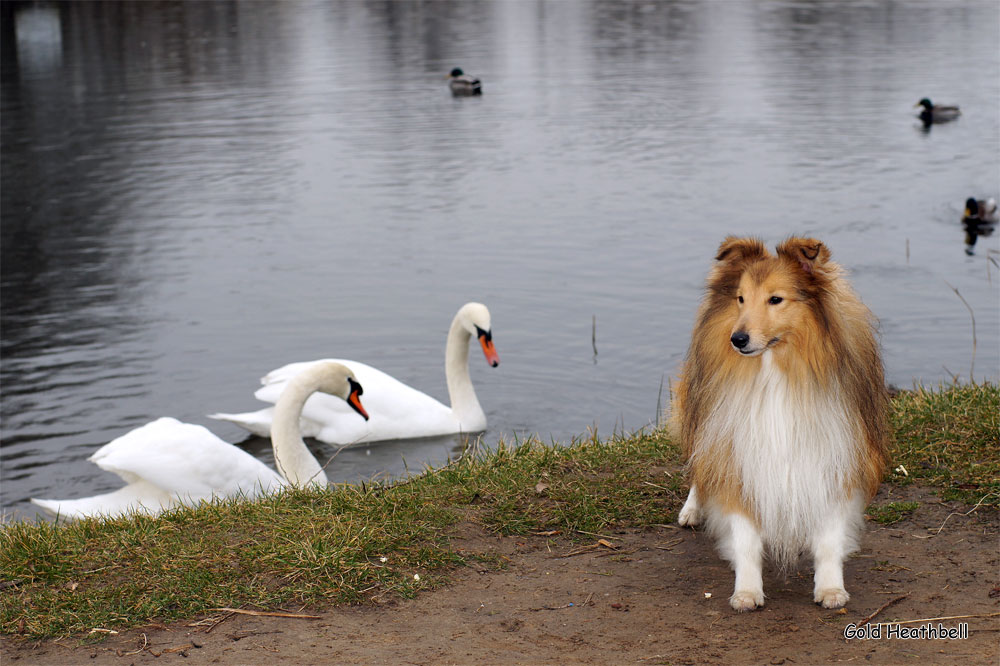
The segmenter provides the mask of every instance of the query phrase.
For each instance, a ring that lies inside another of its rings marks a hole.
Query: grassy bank
[[[253,503],[223,501],[193,509],[179,509],[158,518],[135,517],[104,522],[89,520],[58,526],[48,523],[11,523],[0,530],[0,631],[34,637],[85,633],[94,628],[116,629],[193,615],[221,607],[276,608],[414,594],[419,588],[441,582],[449,567],[478,556],[451,548],[448,536],[470,520],[498,534],[559,530],[567,534],[594,533],[617,527],[640,527],[673,521],[685,495],[679,452],[664,433],[656,432],[554,446],[531,441],[501,446],[496,451],[470,455],[442,469],[394,486],[340,487],[323,491],[291,491]],[[932,484],[941,488],[944,497],[1000,505],[1000,453],[997,440],[1000,393],[994,385],[901,393],[892,401],[898,453],[893,465],[908,470],[890,474],[891,482]],[[893,507],[875,514],[892,520],[903,507]]]

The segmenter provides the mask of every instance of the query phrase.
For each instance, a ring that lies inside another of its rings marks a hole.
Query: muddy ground
[[[1000,599],[1000,561],[997,511],[980,509],[966,516],[969,506],[942,503],[926,489],[884,487],[876,502],[918,500],[921,508],[902,521],[888,527],[869,522],[861,550],[847,564],[845,578],[852,597],[845,612],[824,610],[811,603],[811,571],[807,563],[785,580],[771,572],[765,578],[766,606],[755,612],[737,615],[727,604],[734,578],[704,533],[669,526],[606,533],[582,544],[560,535],[494,538],[471,524],[456,530],[455,546],[468,551],[494,553],[509,562],[502,571],[478,564],[452,572],[450,583],[406,601],[375,598],[371,604],[327,609],[283,609],[287,612],[320,615],[319,619],[257,617],[219,613],[165,626],[151,626],[112,636],[102,643],[86,645],[75,639],[34,642],[4,636],[1,649],[5,664],[294,664],[567,664],[575,663],[702,664],[708,663],[813,664],[849,662],[887,664],[997,664],[1000,659],[1000,615]],[[971,615],[979,617],[940,620],[947,629],[968,625],[968,639],[844,639],[847,624],[859,623],[890,601],[874,622]]]

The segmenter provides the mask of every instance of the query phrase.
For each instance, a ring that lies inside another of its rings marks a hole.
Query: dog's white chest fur
[[[702,441],[708,447],[724,442],[732,442],[731,459],[737,468],[743,489],[743,502],[759,521],[762,539],[779,561],[790,562],[847,498],[847,481],[856,465],[852,434],[854,430],[837,388],[802,390],[792,386],[773,361],[772,352],[762,354],[760,371],[754,381],[733,387],[709,419]]]

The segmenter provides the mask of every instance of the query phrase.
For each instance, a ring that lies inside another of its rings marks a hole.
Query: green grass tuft
[[[900,485],[918,482],[941,488],[942,500],[957,500],[972,504],[982,501],[984,505],[1000,506],[1000,392],[996,384],[983,384],[941,387],[936,392],[923,388],[899,393],[893,400],[892,421],[895,433],[896,445],[889,480]]]
[[[919,508],[919,502],[891,502],[881,505],[870,505],[867,510],[867,515],[874,521],[884,525],[889,525],[898,522]]]

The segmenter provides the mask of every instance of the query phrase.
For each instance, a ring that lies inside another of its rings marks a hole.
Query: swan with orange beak
[[[469,375],[469,351],[471,339],[475,336],[490,367],[499,366],[499,357],[493,341],[490,312],[484,304],[471,302],[462,306],[455,315],[448,332],[445,355],[445,368],[450,406],[367,364],[346,359],[331,359],[349,368],[366,390],[365,402],[370,418],[366,423],[358,421],[345,401],[321,394],[312,395],[305,403],[300,421],[302,435],[338,445],[485,431],[487,424],[486,416],[478,400]],[[261,380],[263,386],[253,395],[264,402],[275,403],[288,380],[316,361],[288,364],[269,373]],[[274,407],[268,407],[257,411],[237,414],[217,413],[210,417],[232,422],[258,435],[265,436],[269,433]]]

